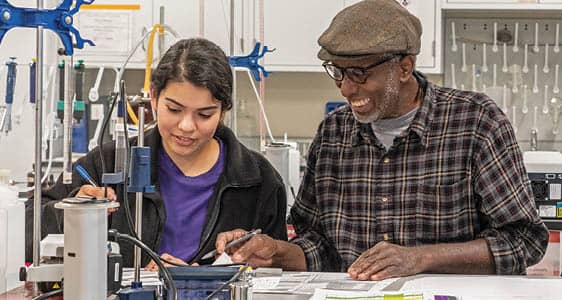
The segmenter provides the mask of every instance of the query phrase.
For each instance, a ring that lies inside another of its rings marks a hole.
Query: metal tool
[[[245,242],[250,239],[254,236],[261,233],[261,229],[256,229],[251,231],[250,231],[245,234],[239,238],[232,241],[226,244],[225,249],[226,250],[227,250],[244,242]],[[213,257],[217,254],[217,250],[216,249],[209,252],[202,257],[201,260],[204,260],[209,259]]]
[[[8,135],[8,132],[12,130],[12,120],[11,118],[13,101],[15,88],[17,72],[17,62],[15,61],[16,57],[10,57],[10,61],[6,62],[7,68],[8,68],[6,85],[5,106],[4,110],[0,124],[0,132],[4,132]]]

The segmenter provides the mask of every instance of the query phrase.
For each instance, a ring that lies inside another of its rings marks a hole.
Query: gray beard
[[[388,110],[392,103],[398,104],[395,102],[399,101],[398,93],[398,89],[395,83],[395,79],[392,72],[389,72],[388,78],[385,86],[383,98],[380,104],[376,106],[374,111],[370,114],[366,116],[361,116],[357,114],[352,110],[354,117],[359,123],[368,124],[379,120],[383,118],[384,114],[388,112]]]
[[[353,115],[356,120],[360,123],[364,124],[368,124],[379,120],[382,116],[381,110],[377,109],[374,112],[367,116],[361,116],[357,114],[352,110]]]

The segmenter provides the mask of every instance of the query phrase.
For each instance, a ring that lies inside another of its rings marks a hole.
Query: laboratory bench
[[[284,272],[281,278],[287,276],[301,276],[301,278],[312,278],[310,282],[306,280],[300,284],[305,288],[319,286],[323,280],[332,281],[340,288],[346,284],[368,284],[377,285],[378,293],[386,293],[396,291],[413,291],[424,292],[424,300],[427,293],[432,294],[455,296],[460,300],[493,300],[522,299],[547,300],[562,299],[562,278],[554,276],[513,276],[479,275],[421,274],[413,276],[391,279],[379,282],[354,281],[345,273],[318,273],[296,272]],[[306,294],[284,293],[274,288],[270,292],[262,290],[253,294],[253,300],[302,300],[311,298],[311,293]],[[33,299],[32,284],[26,283],[25,285],[0,295],[0,300],[14,300]],[[62,299],[62,297],[54,298],[49,299]]]

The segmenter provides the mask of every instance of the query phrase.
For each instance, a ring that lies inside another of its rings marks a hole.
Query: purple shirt
[[[211,169],[206,173],[193,177],[185,176],[162,147],[160,151],[160,159],[159,176],[160,190],[166,209],[166,222],[164,226],[163,235],[159,250],[159,254],[167,253],[188,262],[195,255],[199,245],[209,201],[214,193],[214,187],[224,169],[225,153],[225,147],[222,141],[215,137],[219,143],[220,147],[219,157]]]

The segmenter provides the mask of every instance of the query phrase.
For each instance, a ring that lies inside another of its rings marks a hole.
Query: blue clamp
[[[261,81],[259,70],[261,70],[265,78],[268,76],[270,72],[267,72],[262,65],[258,64],[258,59],[262,58],[268,52],[272,52],[276,49],[268,50],[268,48],[265,44],[260,55],[259,51],[261,44],[260,42],[257,42],[254,48],[250,54],[246,56],[233,56],[229,58],[229,64],[233,67],[241,67],[248,68],[252,73],[256,81]]]
[[[7,75],[6,88],[5,103],[8,104],[13,104],[14,93],[16,82],[17,70],[17,66],[16,57],[10,57],[10,61],[6,62],[5,64],[7,67]]]
[[[128,192],[139,192],[152,193],[155,191],[155,187],[152,185],[150,185],[151,169],[150,148],[146,147],[133,146],[131,149],[131,154],[129,174],[129,181]]]
[[[0,43],[7,31],[15,27],[21,27],[36,28],[39,26],[54,31],[60,38],[64,46],[66,55],[73,55],[73,41],[70,32],[74,35],[76,42],[76,48],[82,49],[86,43],[94,47],[94,43],[90,40],[82,39],[77,29],[73,27],[73,15],[77,13],[82,4],[91,4],[96,0],[77,0],[73,8],[73,0],[63,0],[59,6],[53,9],[47,9],[25,8],[12,6],[7,0],[0,0]]]

